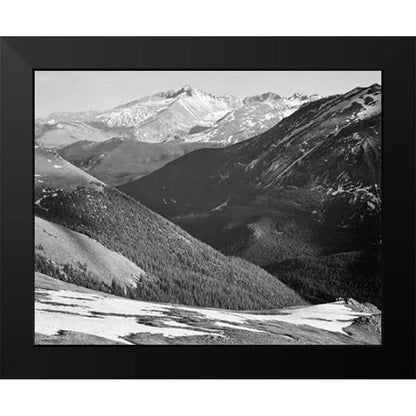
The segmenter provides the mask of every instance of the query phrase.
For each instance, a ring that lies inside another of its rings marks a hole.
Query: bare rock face
[[[381,314],[381,312],[379,308],[372,304],[367,302],[365,303],[361,303],[351,298],[350,298],[345,301],[348,306],[353,310],[359,312],[371,313],[372,314],[377,315]]]

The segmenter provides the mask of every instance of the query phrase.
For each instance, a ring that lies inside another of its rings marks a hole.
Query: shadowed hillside
[[[49,162],[44,163],[43,152],[36,149],[35,172],[47,181],[48,187],[36,187],[36,215],[92,238],[107,248],[126,257],[146,273],[147,279],[139,280],[135,290],[131,290],[128,295],[137,299],[237,309],[248,309],[271,308],[305,303],[293,290],[283,285],[278,279],[256,266],[238,258],[227,257],[203,243],[195,239],[181,229],[117,190],[108,186],[95,187],[93,178],[87,187],[85,180],[88,175],[66,162],[65,168],[69,170],[74,179],[69,186],[53,190],[54,172],[59,172],[58,180],[64,168],[44,171],[44,167],[49,168]],[[79,187],[75,178],[80,178]],[[76,177],[77,170],[81,173]]]

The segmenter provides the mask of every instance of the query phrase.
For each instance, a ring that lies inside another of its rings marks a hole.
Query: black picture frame
[[[415,51],[415,38],[358,37],[342,38],[319,38],[227,37],[197,38],[193,37],[115,38],[95,37],[39,38],[16,37],[1,39],[1,261],[0,371],[3,378],[198,378],[256,379],[283,378],[414,378],[416,374],[415,347]],[[381,346],[70,346],[34,346],[33,209],[33,139],[34,109],[33,76],[36,69],[63,70],[165,70],[382,70],[383,95],[383,269],[384,279],[383,340]]]

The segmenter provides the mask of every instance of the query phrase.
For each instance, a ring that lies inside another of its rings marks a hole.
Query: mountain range
[[[294,93],[289,99],[270,92],[242,99],[228,95],[218,97],[187,85],[176,91],[172,90],[159,93],[124,104],[107,111],[93,111],[69,113],[54,113],[45,118],[35,120],[35,140],[38,145],[55,149],[70,162],[98,178],[114,186],[119,186],[146,175],[160,168],[169,162],[191,151],[202,148],[222,147],[245,140],[265,131],[306,103],[318,99],[317,95],[308,96]]]
[[[170,141],[193,142],[214,142],[221,146],[247,139],[269,128],[307,102],[320,98],[315,95],[310,96],[295,94],[287,99],[272,92],[243,99],[228,95],[218,97],[187,85],[177,90],[172,90],[155,94],[151,96],[138,99],[105,111],[94,111],[67,113],[53,113],[46,117],[37,119],[35,136],[38,143],[53,148],[61,148],[81,140],[101,142],[114,137],[130,138],[149,143],[162,143]]]

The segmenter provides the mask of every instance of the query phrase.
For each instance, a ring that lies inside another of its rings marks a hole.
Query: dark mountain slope
[[[296,259],[289,259],[268,266],[267,270],[278,277],[286,284],[294,289],[306,299],[314,303],[323,303],[335,299],[341,294],[346,298],[353,298],[361,302],[370,302],[381,309],[382,305],[381,252],[377,250],[342,253],[319,257],[300,257]]]
[[[357,88],[347,93],[318,100],[305,105],[268,131],[247,141],[226,148],[195,151],[171,162],[155,173],[119,188],[155,211],[171,219],[193,235],[225,253],[232,253],[264,266],[300,256],[319,256],[354,250],[359,251],[368,249],[380,243],[381,179],[381,87],[376,84],[366,88]]]
[[[96,186],[93,178],[67,162],[60,164],[61,168],[50,170],[48,165],[54,163],[54,158],[61,158],[49,150],[46,163],[43,156],[45,151],[39,148],[35,152],[35,171],[39,178],[47,179],[47,186],[35,186],[36,198],[35,211],[38,216],[90,237],[109,249],[121,254],[134,263],[146,273],[146,278],[139,281],[135,290],[130,290],[128,295],[138,299],[237,309],[271,308],[305,303],[296,293],[284,285],[276,278],[258,267],[238,258],[227,257],[192,237],[184,231],[114,188],[104,185]],[[68,175],[73,178],[70,186],[59,181],[57,186],[53,187],[55,171],[60,179],[64,169],[68,169]]]

